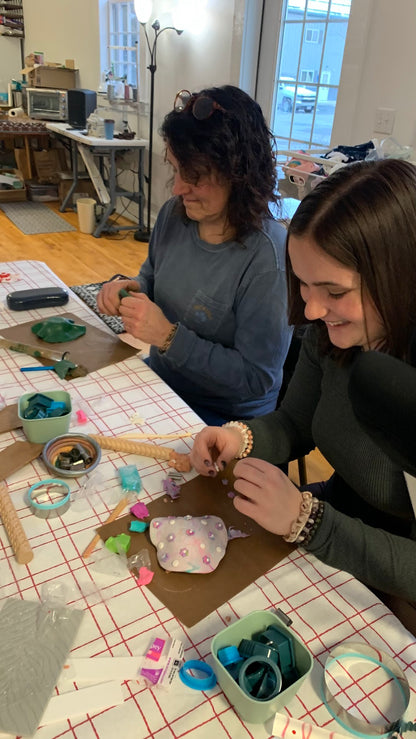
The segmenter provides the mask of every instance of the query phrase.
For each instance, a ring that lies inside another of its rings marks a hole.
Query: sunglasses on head
[[[198,120],[206,120],[217,110],[225,112],[225,109],[218,103],[207,95],[191,93],[189,90],[182,90],[176,94],[174,102],[174,110],[177,112],[182,112],[190,110],[195,118]]]

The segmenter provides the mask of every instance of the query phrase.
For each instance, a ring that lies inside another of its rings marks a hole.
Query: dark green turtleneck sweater
[[[368,586],[416,602],[416,523],[403,474],[361,428],[354,415],[348,395],[348,383],[353,362],[341,368],[329,356],[322,356],[318,350],[316,331],[312,325],[305,335],[296,369],[279,411],[246,422],[253,431],[254,445],[250,456],[260,458],[275,464],[280,464],[306,454],[317,446],[336,471],[319,497],[326,501],[322,521],[306,549],[333,567],[348,571]]]

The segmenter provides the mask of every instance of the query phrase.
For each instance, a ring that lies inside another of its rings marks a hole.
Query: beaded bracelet
[[[294,543],[297,541],[298,537],[303,530],[311,514],[314,501],[315,500],[309,491],[301,492],[302,499],[298,516],[295,521],[292,522],[289,533],[282,538],[289,543]]]
[[[308,545],[312,539],[316,532],[322,520],[324,509],[324,502],[319,500],[313,508],[306,524],[296,542],[304,547]]]
[[[228,427],[232,427],[236,428],[240,431],[242,438],[242,442],[237,454],[235,458],[240,459],[244,458],[248,456],[252,450],[253,446],[253,435],[251,429],[245,424],[239,421],[231,421],[224,424],[223,425],[224,428]]]
[[[178,323],[175,323],[172,327],[169,333],[161,347],[159,349],[159,353],[165,353],[172,343],[179,325]]]
[[[324,509],[324,503],[316,498],[308,491],[301,493],[303,499],[301,505],[299,515],[296,520],[292,523],[290,531],[288,535],[283,537],[285,541],[306,546],[311,540],[321,522]]]

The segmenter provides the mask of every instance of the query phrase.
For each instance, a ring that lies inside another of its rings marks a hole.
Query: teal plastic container
[[[59,435],[65,434],[68,432],[70,424],[72,407],[69,393],[65,391],[42,391],[42,394],[53,400],[60,402],[64,402],[68,411],[65,415],[50,418],[34,419],[24,419],[23,414],[28,405],[30,398],[36,395],[36,391],[26,393],[20,397],[18,404],[18,416],[22,423],[23,429],[26,436],[29,441],[37,443],[44,443]]]
[[[290,629],[285,626],[279,617],[270,611],[254,611],[221,631],[214,637],[211,643],[211,651],[213,658],[213,667],[220,687],[243,720],[252,723],[263,723],[272,717],[278,711],[289,704],[298,691],[300,686],[312,669],[313,663],[313,656],[307,648]],[[296,667],[300,677],[287,688],[270,700],[266,701],[257,700],[246,694],[218,659],[217,655],[219,650],[224,647],[233,645],[238,647],[242,639],[251,639],[253,635],[263,631],[272,625],[289,636],[293,644]]]

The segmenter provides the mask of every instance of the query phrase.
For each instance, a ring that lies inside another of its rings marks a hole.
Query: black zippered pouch
[[[64,288],[58,287],[49,287],[45,288],[41,288],[15,291],[8,294],[6,299],[8,307],[12,310],[20,311],[24,310],[28,310],[36,308],[65,305],[69,299],[69,294]]]

